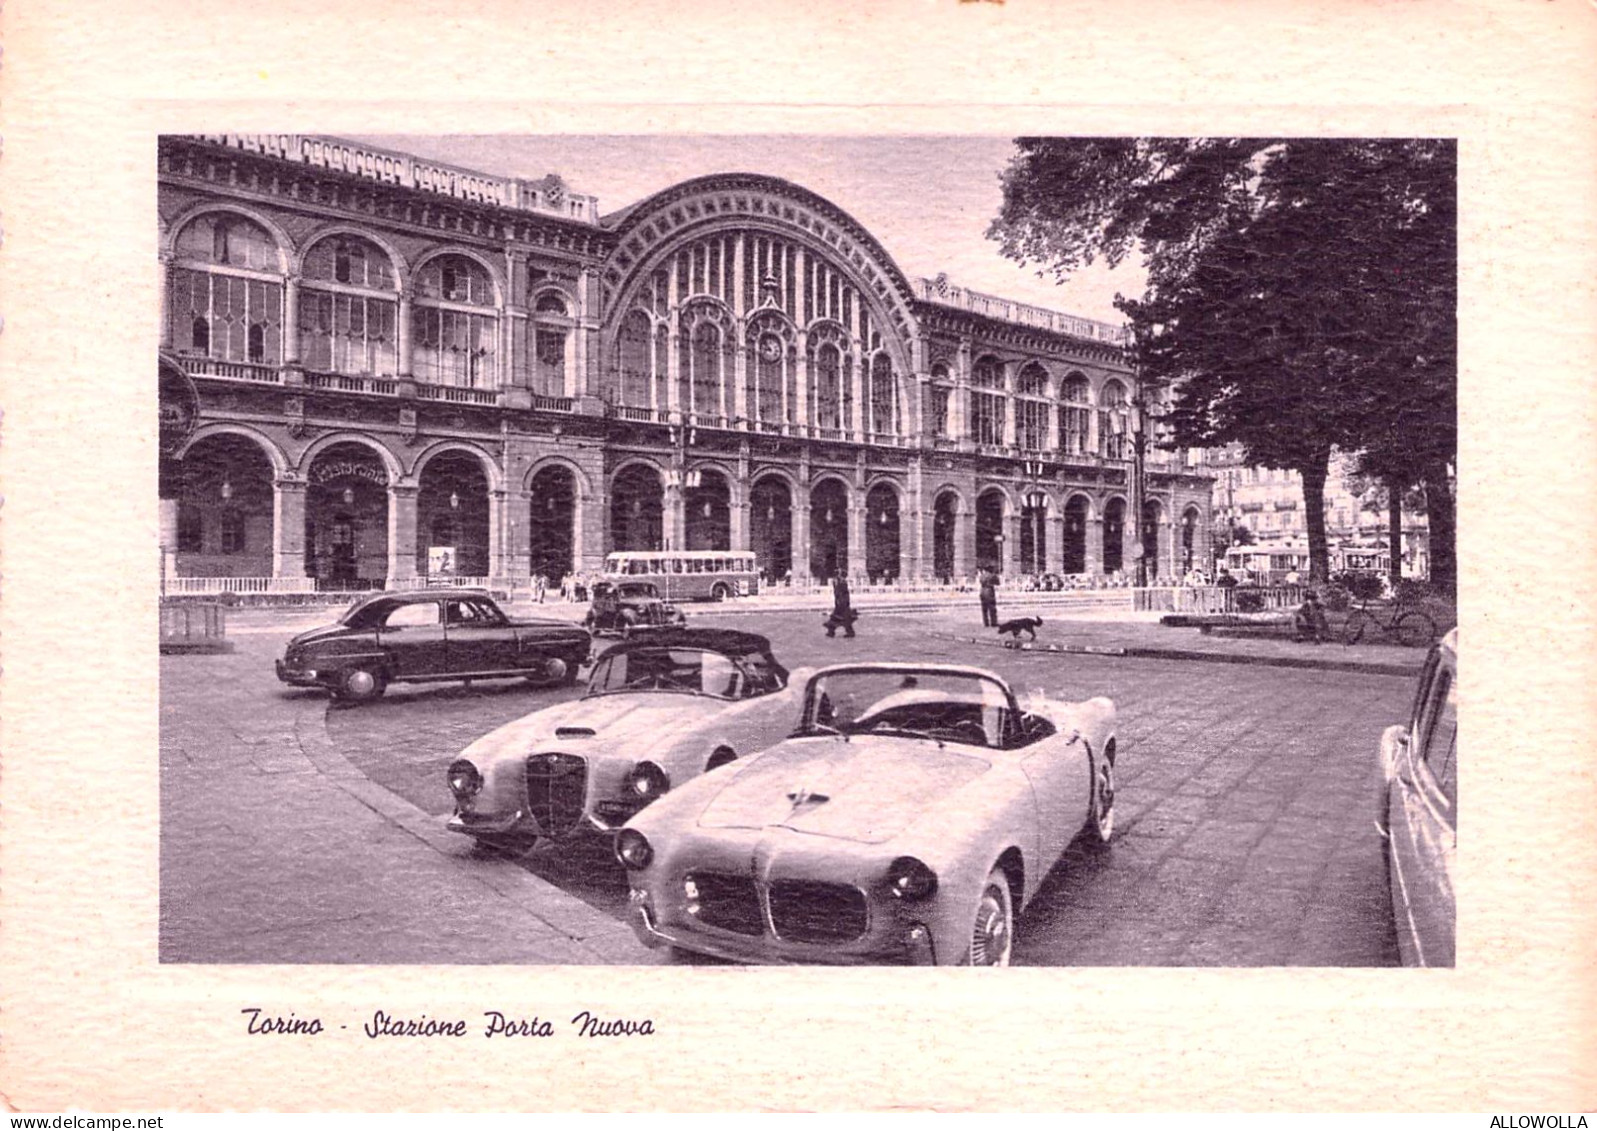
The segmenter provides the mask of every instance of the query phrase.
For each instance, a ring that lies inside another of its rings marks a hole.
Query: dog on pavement
[[[1004,622],[998,626],[997,633],[1001,636],[1009,636],[1011,640],[1004,642],[1011,647],[1018,646],[1020,632],[1026,632],[1029,641],[1035,641],[1037,637],[1036,630],[1044,623],[1040,617],[1021,617]]]

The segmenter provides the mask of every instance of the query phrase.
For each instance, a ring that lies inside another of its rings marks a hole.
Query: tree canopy
[[[1453,526],[1449,491],[1444,515],[1435,498],[1456,457],[1456,147],[1451,141],[1403,139],[1023,139],[1003,177],[1004,205],[988,231],[1006,255],[1062,278],[1100,258],[1112,265],[1136,253],[1148,268],[1146,293],[1116,300],[1133,327],[1136,361],[1144,380],[1168,385],[1174,393],[1165,422],[1171,447],[1240,444],[1249,463],[1297,470],[1304,479],[1313,575],[1326,573],[1323,490],[1333,446],[1360,453],[1362,470],[1405,485],[1425,483],[1431,512],[1433,579],[1451,588]]]

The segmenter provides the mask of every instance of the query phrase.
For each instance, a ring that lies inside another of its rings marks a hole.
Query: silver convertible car
[[[666,627],[612,646],[596,662],[583,697],[540,710],[499,728],[470,744],[446,771],[456,808],[446,827],[498,847],[529,847],[540,838],[563,839],[583,831],[610,831],[681,782],[777,742],[791,731],[798,716],[798,688],[789,689],[789,673],[774,659],[766,637],[740,631]]]
[[[980,669],[940,665],[880,663],[828,667],[809,679],[794,735],[763,753],[699,778],[632,818],[617,836],[616,851],[630,878],[629,922],[645,945],[677,947],[742,962],[1008,965],[1016,916],[1083,828],[1089,845],[1107,845],[1114,823],[1115,706],[1107,697],[1072,703],[1035,696],[1023,709],[1004,680]]]

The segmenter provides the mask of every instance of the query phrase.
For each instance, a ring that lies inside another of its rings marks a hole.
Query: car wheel
[[[341,700],[353,703],[364,702],[376,699],[384,693],[386,686],[386,679],[380,670],[357,665],[339,674],[334,694]]]
[[[516,858],[530,851],[536,845],[538,837],[526,836],[518,839],[510,840],[482,837],[474,837],[470,852],[473,858],[481,859],[492,858]]]
[[[537,688],[551,687],[571,682],[576,676],[576,667],[565,658],[554,656],[541,659],[537,668],[525,677],[528,683]]]
[[[1009,966],[1011,957],[1013,929],[1013,907],[1008,878],[1002,869],[995,867],[986,878],[975,909],[967,960],[969,966]]]
[[[711,595],[711,599],[716,602],[723,602],[728,600],[731,596],[731,591],[729,587],[723,583],[718,583],[712,588]]]
[[[1427,646],[1433,642],[1437,634],[1435,622],[1429,615],[1421,612],[1412,612],[1404,615],[1398,619],[1395,629],[1398,640],[1403,646],[1416,647]]]
[[[1113,763],[1106,757],[1100,757],[1094,773],[1090,813],[1091,827],[1095,843],[1100,846],[1108,845],[1112,838],[1115,820],[1114,811],[1115,789]]]
[[[737,757],[736,752],[728,748],[723,747],[717,749],[710,757],[706,765],[705,772],[709,772],[735,761]]]

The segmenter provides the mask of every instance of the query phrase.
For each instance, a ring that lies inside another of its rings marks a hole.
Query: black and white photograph
[[[1453,966],[1456,743],[1457,149],[1451,138],[430,136],[219,134],[160,138],[161,961],[177,963],[402,963],[1168,966]]]
[[[1597,941],[1597,784],[1590,767],[1597,408],[1597,134],[1591,130],[1597,18],[1583,0],[1262,0],[1258,3],[918,0],[678,6],[648,0],[195,6],[10,0],[0,16],[0,1098],[12,1125],[157,1131],[185,1120],[383,1113],[484,1122],[552,1112],[1055,1112],[1072,1119],[1438,1112],[1482,1128],[1585,1127],[1596,1104],[1590,959]]]

